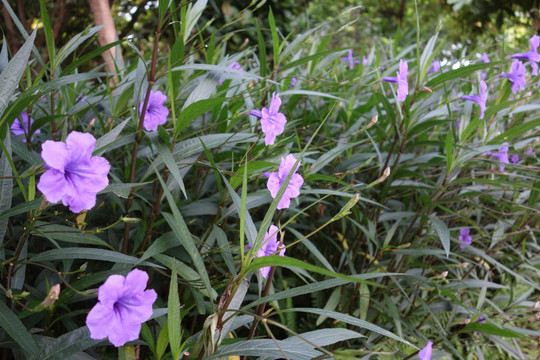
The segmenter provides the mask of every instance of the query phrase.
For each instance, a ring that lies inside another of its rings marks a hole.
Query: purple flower
[[[365,66],[368,64],[368,58],[364,55],[362,59],[362,65]]]
[[[505,167],[504,163],[505,164],[509,164],[508,151],[508,143],[506,142],[502,144],[502,146],[497,153],[487,152],[486,151],[486,155],[491,156],[498,158],[501,163],[500,166],[500,172],[504,171]]]
[[[538,66],[536,63],[540,61],[540,54],[538,54],[537,49],[540,44],[540,36],[534,35],[530,40],[530,50],[524,53],[520,53],[512,55],[511,58],[517,59],[528,60],[531,64],[533,70],[531,75],[538,75]]]
[[[284,132],[284,127],[287,121],[285,115],[279,112],[279,109],[281,105],[281,100],[278,93],[274,92],[270,103],[269,110],[265,107],[260,111],[256,110],[252,110],[248,113],[251,115],[256,116],[261,118],[261,122],[262,130],[265,134],[265,145],[273,145],[275,140],[276,136]]]
[[[519,161],[520,160],[518,155],[516,154],[512,154],[510,158],[510,160],[513,164],[517,164]]]
[[[20,115],[16,118],[11,126],[11,130],[14,135],[25,135],[29,132],[34,121],[31,117],[29,118],[26,110],[23,110]],[[39,128],[33,133],[40,133]],[[26,137],[22,141],[27,143]],[[32,142],[33,137],[29,138]]]
[[[429,341],[427,344],[418,354],[420,360],[431,360],[432,354],[432,352],[433,342]]]
[[[428,73],[434,73],[439,71],[440,69],[440,65],[439,61],[435,60],[433,60],[432,65],[428,71]]]
[[[103,339],[108,337],[110,342],[117,347],[124,345],[128,341],[136,340],[139,336],[141,328],[141,324],[149,319],[152,314],[152,305],[158,296],[153,289],[145,290],[148,280],[148,274],[144,271],[134,269],[124,277],[120,275],[112,275],[98,288],[98,298],[99,302],[90,310],[86,319],[86,323],[90,331],[90,338],[97,340]]]
[[[481,316],[474,322],[484,324],[485,322],[485,320],[483,316]],[[474,334],[480,334],[480,332],[476,331],[474,331]]]
[[[280,243],[277,238],[278,229],[275,225],[271,225],[268,231],[264,237],[263,244],[257,253],[257,257],[269,256],[274,254],[278,251],[278,247]],[[271,267],[266,267],[260,268],[261,274],[264,278],[268,277]],[[283,256],[285,252],[285,248],[284,247],[279,250],[279,256]]]
[[[398,83],[397,97],[398,101],[404,101],[408,93],[408,84],[407,79],[408,69],[408,65],[406,61],[400,60],[399,69],[396,77],[385,77],[381,80],[388,82]]]
[[[289,88],[293,87],[295,86],[297,81],[295,77],[292,77],[290,83]]]
[[[490,63],[490,60],[487,54],[487,53],[484,52],[482,56],[481,61],[484,63]]]
[[[487,94],[486,95],[487,87],[486,83],[482,80],[481,79],[480,86],[481,90],[479,95],[466,95],[461,97],[462,100],[466,100],[475,102],[479,105],[480,109],[480,114],[479,119],[483,119],[486,108]]]
[[[278,172],[268,173],[266,174],[268,178],[267,187],[270,191],[272,197],[275,199],[279,190],[296,163],[296,159],[291,153],[286,157],[281,159],[281,163]],[[299,196],[299,190],[304,181],[301,175],[296,173],[300,164],[298,164],[288,184],[284,194],[278,204],[277,209],[287,209],[290,205],[290,200]]]
[[[343,57],[342,56],[341,61],[345,61],[349,62],[349,69],[353,69],[355,64],[359,64],[359,60],[354,60],[353,54],[351,49],[349,49],[348,51],[348,55],[347,57]]]
[[[49,140],[42,144],[41,156],[45,163],[46,172],[41,175],[37,188],[42,192],[48,202],[55,203],[62,200],[63,204],[69,207],[72,212],[76,213],[90,209],[95,205],[97,192],[102,190],[109,184],[107,175],[110,169],[110,164],[104,157],[92,156],[96,140],[91,134],[73,131],[67,137],[65,143]]]
[[[460,228],[460,234],[458,238],[458,240],[462,242],[462,244],[460,244],[460,248],[464,250],[466,246],[464,245],[471,245],[472,243],[472,238],[470,235],[470,229],[466,228],[462,228],[461,230]]]
[[[533,149],[532,148],[530,149],[526,152],[526,156],[527,155],[529,156],[533,154]]]
[[[499,77],[505,77],[513,83],[511,89],[515,95],[519,89],[524,90],[526,81],[525,74],[526,70],[522,63],[518,60],[514,60],[511,66],[510,72],[501,74],[500,73]]]
[[[148,102],[144,118],[144,128],[148,131],[156,131],[158,126],[166,123],[169,112],[168,108],[164,104],[168,98],[160,91],[151,91]],[[141,103],[139,109],[139,115],[143,114],[142,113],[144,103]]]
[[[238,62],[234,62],[227,66],[230,68],[236,70],[243,71],[243,69],[239,63]],[[220,85],[222,85],[225,79],[220,79],[219,84]]]

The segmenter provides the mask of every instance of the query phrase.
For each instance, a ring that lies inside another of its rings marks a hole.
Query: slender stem
[[[135,142],[132,154],[129,183],[133,183],[135,178],[136,162],[139,147],[142,140],[143,133],[142,131],[146,112],[152,87],[155,82],[155,77],[157,62],[157,56],[159,48],[159,43],[161,32],[161,24],[158,24],[156,31],[156,37],[152,57],[151,68],[148,80],[148,86],[139,120],[137,133],[135,138]],[[129,249],[129,237],[130,223],[125,223],[124,238],[122,253],[127,254]],[[135,187],[131,187],[129,195],[126,204],[126,217],[129,217],[129,213],[134,197]]]

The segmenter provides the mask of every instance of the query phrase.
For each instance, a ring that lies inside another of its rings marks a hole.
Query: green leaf
[[[0,298],[0,327],[14,340],[18,343],[26,358],[30,358],[38,352],[38,346],[33,337],[14,313],[6,306],[4,298]]]
[[[273,65],[274,69],[277,69],[279,63],[280,53],[279,55],[280,47],[279,37],[278,35],[274,17],[273,14],[271,6],[269,9],[268,19],[271,33],[272,37],[273,53]]]
[[[55,64],[51,68],[55,68],[58,66],[74,51],[80,46],[83,42],[92,37],[100,30],[105,26],[103,25],[98,25],[85,30],[79,33],[73,37],[59,50],[55,60]]]
[[[300,346],[295,343],[287,343],[282,340],[262,339],[256,339],[237,342],[231,345],[226,345],[219,347],[215,353],[204,359],[225,358],[235,356],[250,356],[259,357],[263,355],[265,359],[281,359],[285,358],[297,360],[311,360],[324,354],[319,351],[315,350],[307,344]]]
[[[45,237],[45,238],[74,243],[90,245],[97,245],[109,248],[113,250],[112,246],[100,238],[94,235],[84,233],[78,228],[48,223],[37,221],[32,228],[31,233],[39,237]]]
[[[156,353],[155,355],[157,360],[160,360],[163,356],[166,350],[169,343],[168,328],[168,323],[166,322],[164,326],[162,328],[159,334],[156,347]]]
[[[126,125],[131,119],[128,118],[106,133],[98,139],[96,141],[93,154],[95,156],[99,156],[103,154],[107,150],[107,146],[114,142],[121,132]]]
[[[0,75],[0,116],[3,115],[6,108],[19,84],[19,81],[28,63],[29,56],[32,49],[36,34],[37,29],[35,29],[30,36],[8,64],[4,70]],[[3,123],[6,119],[2,116],[0,119],[0,128],[3,128]]]
[[[504,327],[499,327],[495,325],[486,323],[485,324],[476,322],[470,323],[462,330],[465,332],[470,332],[477,331],[482,333],[487,334],[505,337],[519,338],[524,336],[514,331]]]
[[[179,300],[177,276],[176,272],[173,268],[170,284],[168,300],[168,315],[167,322],[169,342],[173,359],[177,359],[180,358],[182,346],[182,333],[181,329],[180,306]]]
[[[89,348],[105,341],[103,340],[94,340],[90,338],[90,333],[88,327],[84,326],[73,331],[67,333],[53,340],[40,349],[39,353],[36,353],[30,360],[64,360]]]
[[[450,234],[448,228],[444,222],[440,220],[437,216],[433,215],[430,216],[430,221],[432,225],[437,233],[442,244],[447,257],[449,256],[450,250]]]
[[[114,251],[100,249],[77,247],[75,248],[70,248],[54,249],[42,252],[29,259],[29,262],[39,262],[57,260],[76,259],[99,260],[133,265],[138,263],[139,259],[135,257],[127,255]],[[146,262],[144,262],[140,265],[156,267],[160,267],[160,266]]]
[[[177,163],[176,163],[172,154],[168,147],[161,141],[157,141],[156,145],[158,152],[163,160],[164,164],[165,164],[184,195],[185,198],[187,198],[187,195],[184,183],[181,175],[179,171]]]
[[[187,128],[194,119],[212,110],[216,107],[221,105],[226,99],[222,97],[220,98],[212,98],[199,100],[194,102],[190,104],[182,110],[180,114],[176,123],[175,134]]]
[[[125,345],[118,348],[118,359],[121,360],[135,360],[139,358],[137,357],[136,356],[135,347],[132,345]]]
[[[259,299],[246,305],[242,310],[246,310],[261,304],[280,300],[302,295],[309,294],[349,283],[356,281],[353,279],[366,280],[388,276],[402,276],[405,274],[393,273],[370,273],[366,274],[352,275],[350,280],[338,279],[331,279],[322,281],[285,290]]]
[[[259,19],[258,18],[255,24],[256,24],[257,35],[258,45],[259,58],[260,66],[260,74],[262,77],[266,77],[267,67],[267,58],[265,42],[263,37],[261,31],[259,23]]]
[[[10,210],[12,202],[13,185],[12,172],[10,161],[7,158],[12,156],[11,149],[10,133],[8,131],[4,140],[4,147],[7,151],[5,154],[3,151],[0,161],[0,215]],[[0,219],[0,239],[4,239],[4,235],[7,229],[8,222],[8,218],[6,217]],[[3,260],[3,248],[0,252],[0,259]],[[5,46],[5,39],[4,44]]]
[[[389,331],[370,323],[360,319],[344,314],[332,311],[322,309],[312,308],[293,308],[289,309],[281,310],[281,312],[287,312],[291,311],[298,312],[304,312],[327,316],[336,320],[344,322],[348,324],[363,328],[368,330],[393,339],[401,342],[412,347],[416,348],[417,347],[405,340]]]
[[[43,199],[39,198],[34,200],[22,203],[4,212],[0,213],[0,220],[31,211],[39,208],[43,200]]]
[[[50,22],[48,13],[46,5],[44,0],[39,0],[41,19],[46,39],[46,43],[48,51],[49,57],[49,62],[53,65],[51,69],[53,73],[56,70],[54,65],[56,64],[55,60],[56,52],[55,45],[52,28]]]

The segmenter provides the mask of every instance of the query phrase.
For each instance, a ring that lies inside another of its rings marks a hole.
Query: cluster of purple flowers
[[[472,238],[470,235],[470,229],[466,228],[462,228],[461,230],[460,228],[460,234],[458,238],[459,241],[461,242],[460,247],[461,249],[465,249],[466,245],[471,245],[472,243]]]

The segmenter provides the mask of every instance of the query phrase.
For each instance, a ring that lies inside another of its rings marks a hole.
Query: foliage
[[[151,276],[147,287],[158,293],[151,319],[142,325],[140,339],[118,349],[118,358],[207,359],[238,356],[301,359],[412,358],[431,340],[435,358],[535,358],[540,276],[538,235],[538,144],[540,109],[537,78],[528,72],[525,90],[512,95],[510,81],[497,75],[507,72],[512,62],[502,48],[491,47],[490,63],[481,63],[476,49],[460,48],[421,28],[414,7],[405,8],[415,24],[390,38],[374,36],[365,43],[346,38],[347,28],[340,26],[358,10],[347,8],[334,21],[309,28],[306,32],[284,36],[273,8],[267,12],[267,26],[253,25],[257,41],[229,54],[226,34],[214,33],[202,12],[208,2],[201,0],[182,5],[162,0],[157,8],[156,30],[151,38],[132,38],[130,48],[138,56],[113,78],[99,69],[81,72],[106,49],[95,47],[95,27],[65,42],[49,41],[45,50],[33,48],[37,33],[52,33],[50,25],[32,34],[9,62],[4,42],[0,88],[0,227],[2,271],[0,302],[1,345],[6,358],[56,359],[109,357],[113,346],[106,340],[93,340],[84,320],[97,301],[96,290],[113,274],[125,275],[137,267]],[[110,162],[109,185],[98,193],[94,208],[74,215],[63,203],[48,203],[36,187],[46,170],[40,148],[46,140],[63,141],[73,131],[91,133],[97,140],[93,154]],[[272,145],[266,146],[259,119],[249,113],[270,106],[273,92],[279,92],[287,123]],[[168,121],[156,131],[142,130],[152,90],[167,95]],[[290,170],[275,198],[270,195],[266,179],[290,153],[298,161],[298,173]],[[398,102],[395,85],[382,82],[383,77],[395,76],[401,59],[408,62],[409,95]],[[256,256],[273,224],[279,228],[278,238],[286,248],[285,256]],[[459,97],[478,93],[483,72],[489,89],[486,116],[480,120],[478,106]],[[298,174],[304,179],[298,197],[292,199],[288,209],[276,210],[289,182]],[[24,109],[34,121],[27,135],[14,136],[9,129]],[[500,159],[486,154],[498,152],[505,145],[520,159],[500,170]],[[344,58],[350,45],[360,64],[350,69]],[[473,244],[464,246],[458,237],[469,229]],[[57,301],[50,291],[56,283],[62,285]],[[441,70],[430,72],[434,59],[441,60]],[[87,47],[95,48],[82,57],[72,56]],[[522,52],[529,50],[528,42],[514,45]],[[151,48],[154,56],[139,53],[139,48]],[[257,270],[272,266],[266,279]],[[229,67],[237,61],[243,69]]]

